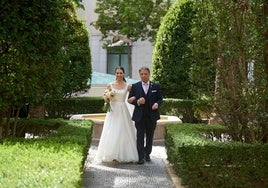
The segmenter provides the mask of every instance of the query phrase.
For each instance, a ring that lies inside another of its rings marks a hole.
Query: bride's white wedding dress
[[[138,161],[138,156],[136,144],[136,130],[132,120],[131,119],[130,110],[126,102],[127,90],[127,86],[123,89],[117,89],[113,88],[111,83],[111,87],[115,92],[114,100],[110,103],[111,109],[106,115],[104,122],[102,133],[101,135],[95,160],[97,163],[106,162],[111,162],[115,160],[119,162],[134,162]]]

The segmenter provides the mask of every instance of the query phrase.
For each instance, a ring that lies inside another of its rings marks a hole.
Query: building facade
[[[138,69],[142,66],[147,66],[151,68],[152,61],[153,45],[148,41],[139,41],[132,43],[131,49],[132,69],[131,73],[128,72],[128,61],[127,54],[125,50],[118,52],[115,48],[117,47],[103,48],[103,47],[106,42],[101,40],[102,36],[101,32],[97,30],[90,24],[98,19],[98,15],[94,11],[96,8],[96,0],[83,0],[84,10],[80,9],[77,11],[78,17],[84,21],[88,29],[89,33],[90,46],[92,59],[92,67],[93,71],[110,74],[114,74],[114,68],[117,66],[123,66],[126,72],[126,77],[132,74],[131,78],[135,79],[139,79]]]

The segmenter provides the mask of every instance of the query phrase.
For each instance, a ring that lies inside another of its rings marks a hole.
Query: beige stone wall
[[[90,90],[85,94],[88,96],[103,96],[104,91],[106,88],[106,86],[92,86]]]

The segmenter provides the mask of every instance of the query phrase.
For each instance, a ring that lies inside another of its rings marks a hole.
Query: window
[[[115,69],[117,66],[121,66],[124,68],[125,72],[125,77],[128,77],[129,75],[129,69],[128,60],[127,47],[125,46],[118,46],[114,47],[109,47],[107,50],[107,73],[110,74],[114,74]]]

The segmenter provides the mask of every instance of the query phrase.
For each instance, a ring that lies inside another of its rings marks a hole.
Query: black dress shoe
[[[150,160],[151,162],[151,159],[149,155],[145,155],[145,160],[149,162]]]
[[[137,163],[138,164],[144,164],[144,159],[140,159]]]

